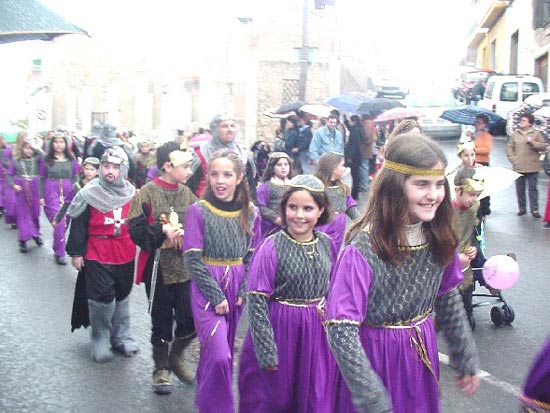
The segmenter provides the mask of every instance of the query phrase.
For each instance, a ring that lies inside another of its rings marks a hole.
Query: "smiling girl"
[[[185,267],[191,276],[191,303],[194,321],[201,347],[196,379],[196,403],[200,413],[211,412],[235,412],[232,388],[233,350],[237,325],[242,312],[246,288],[245,264],[252,253],[253,237],[259,237],[259,213],[249,199],[248,186],[244,180],[246,167],[238,154],[228,149],[222,149],[213,153],[208,162],[207,184],[203,199],[189,207],[184,227],[185,231],[183,246]]]
[[[279,209],[280,201],[284,192],[288,185],[288,182],[292,175],[291,163],[290,156],[284,152],[271,152],[263,178],[263,183],[258,187],[257,194],[257,202],[262,218],[262,239],[280,230],[282,221]]]
[[[437,342],[431,312],[435,310],[449,345],[450,357],[458,375],[458,384],[469,395],[476,391],[479,383],[477,353],[458,288],[463,279],[456,250],[458,242],[452,226],[453,216],[448,184],[444,175],[445,157],[439,146],[430,138],[416,134],[404,134],[393,138],[388,144],[384,166],[374,180],[365,215],[351,227],[346,237],[347,243],[337,262],[327,308],[327,326],[330,344],[345,382],[340,393],[340,412],[368,411],[401,413],[439,412],[439,372]]]
[[[332,398],[336,366],[335,361],[330,351],[322,323],[323,308],[330,281],[330,274],[337,252],[326,235],[313,229],[316,225],[325,223],[330,216],[328,200],[322,181],[310,175],[299,175],[291,180],[281,202],[281,216],[284,229],[266,239],[255,253],[250,266],[248,286],[248,309],[250,329],[243,345],[239,377],[240,413],[299,412],[333,412]]]

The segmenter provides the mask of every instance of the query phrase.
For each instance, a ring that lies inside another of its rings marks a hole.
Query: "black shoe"
[[[28,248],[26,244],[26,241],[19,241],[19,249],[21,253],[25,253],[28,252]]]
[[[526,211],[525,210],[522,210],[518,211],[517,215],[520,216],[522,216],[526,214]]]
[[[41,246],[43,245],[43,241],[40,236],[36,236],[38,237],[33,237],[34,240],[37,246]]]
[[[543,224],[543,228],[546,229],[550,229],[550,222],[546,222]]]
[[[533,211],[532,214],[533,217],[538,219],[541,218],[541,214],[537,211]]]
[[[18,228],[17,224],[11,224],[11,229],[14,230],[18,229]]]
[[[64,256],[55,256],[55,260],[58,265],[65,265],[67,264],[66,260]]]

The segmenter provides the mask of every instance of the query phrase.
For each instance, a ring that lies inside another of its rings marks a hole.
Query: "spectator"
[[[339,153],[344,153],[344,142],[342,134],[336,129],[338,120],[337,116],[331,114],[327,119],[326,125],[317,129],[314,134],[309,149],[311,162],[316,164],[321,156],[325,153],[331,151]]]

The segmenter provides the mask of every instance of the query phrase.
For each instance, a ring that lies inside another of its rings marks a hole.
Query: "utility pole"
[[[304,0],[303,5],[302,39],[302,45],[300,49],[299,58],[300,66],[299,89],[299,100],[306,102],[306,91],[308,72],[310,62],[309,60],[308,29],[309,7],[309,0]]]

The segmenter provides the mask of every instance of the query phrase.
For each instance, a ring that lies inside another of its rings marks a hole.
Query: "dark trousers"
[[[151,311],[152,330],[151,341],[152,345],[156,346],[166,342],[170,342],[174,337],[179,338],[183,338],[186,346],[196,335],[192,313],[190,294],[190,282],[179,283],[164,285],[162,273],[159,268],[154,294],[153,305]],[[146,291],[147,297],[150,298],[151,288],[150,276],[145,280]]]
[[[529,200],[530,211],[534,212],[538,211],[538,191],[537,187],[538,179],[538,172],[532,172],[530,173],[521,173],[521,176],[515,181],[516,187],[516,191],[518,203],[518,207],[520,211],[527,211],[526,204],[526,181],[527,181]]]
[[[119,301],[123,300],[130,294],[133,283],[134,261],[128,263],[116,265],[107,264],[103,264],[96,261],[89,260],[85,260],[84,264],[86,277],[86,298],[95,301],[106,303],[110,303],[115,299]]]

